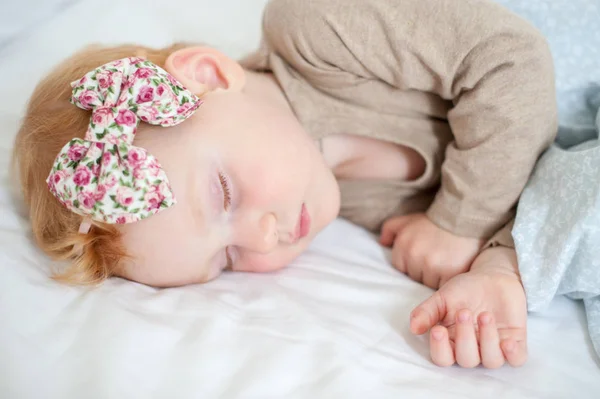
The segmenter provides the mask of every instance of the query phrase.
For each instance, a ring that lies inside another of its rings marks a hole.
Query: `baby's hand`
[[[440,287],[451,278],[458,274],[468,271],[471,264],[484,242],[478,239],[458,236],[442,229],[429,220],[426,215],[421,213],[393,218],[385,222],[383,226],[380,241],[383,246],[393,246],[392,257],[392,264],[400,271],[409,275],[412,279],[435,289]]]
[[[485,250],[477,258],[468,273],[458,275],[450,280],[436,293],[412,311],[410,322],[411,332],[420,335],[430,330],[430,352],[433,362],[440,366],[449,366],[457,363],[463,367],[475,367],[481,364],[487,368],[499,368],[506,362],[515,367],[524,364],[527,358],[526,326],[527,320],[526,297],[519,277],[515,250],[499,247]]]

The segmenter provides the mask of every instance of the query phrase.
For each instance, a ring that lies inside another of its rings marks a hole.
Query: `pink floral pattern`
[[[71,84],[72,90],[71,102],[80,108],[93,111],[85,139],[75,138],[65,145],[56,158],[52,169],[46,181],[51,192],[62,204],[74,212],[101,222],[121,224],[136,222],[172,206],[176,201],[166,175],[158,161],[144,149],[132,145],[140,121],[161,126],[174,126],[189,118],[200,106],[201,100],[182,86],[175,78],[156,65],[143,59],[131,57],[111,62],[95,69]]]

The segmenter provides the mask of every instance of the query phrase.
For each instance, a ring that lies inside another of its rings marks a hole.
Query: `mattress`
[[[208,284],[169,289],[156,289],[115,278],[94,290],[61,285],[48,279],[53,264],[31,243],[29,229],[11,189],[8,167],[12,142],[27,99],[37,81],[50,67],[77,49],[92,42],[112,43],[131,42],[159,46],[180,40],[210,43],[236,58],[258,45],[261,14],[265,0],[174,0],[169,2],[124,0],[85,1],[62,2],[24,29],[15,29],[0,50],[0,248],[0,398],[12,398],[390,398],[600,398],[600,367],[588,337],[581,303],[557,297],[546,311],[529,315],[529,361],[521,368],[482,369],[438,368],[429,361],[427,336],[415,337],[408,330],[409,311],[433,292],[391,268],[388,251],[381,248],[373,235],[343,220],[337,220],[320,234],[306,253],[280,272],[260,275],[229,273]]]

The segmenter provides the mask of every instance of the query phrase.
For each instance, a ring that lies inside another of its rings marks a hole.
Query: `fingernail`
[[[480,320],[481,324],[486,325],[490,323],[491,322],[491,318],[489,314],[485,314],[480,316]]]
[[[467,322],[470,320],[470,316],[469,312],[465,311],[459,313],[458,318],[460,322]]]
[[[443,336],[444,335],[442,331],[436,330],[437,331],[432,331],[432,333],[431,334],[434,340],[438,341],[442,340]]]

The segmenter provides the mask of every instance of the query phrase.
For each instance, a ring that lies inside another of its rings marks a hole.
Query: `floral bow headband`
[[[93,220],[113,224],[131,223],[148,217],[174,205],[176,201],[165,173],[156,159],[144,150],[132,144],[140,120],[150,124],[167,127],[177,125],[191,116],[201,104],[201,100],[186,89],[163,69],[144,59],[131,57],[114,61],[97,68],[71,84],[73,89],[70,102],[83,109],[93,111],[84,140],[75,138],[65,145],[56,158],[50,174],[46,180],[51,193],[66,207],[76,213]]]

